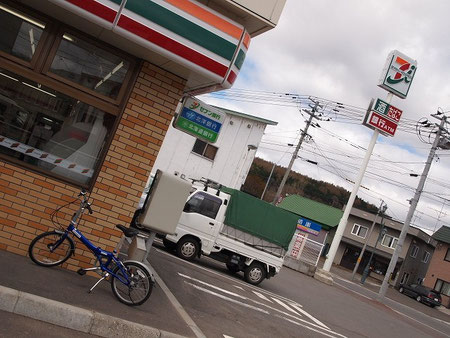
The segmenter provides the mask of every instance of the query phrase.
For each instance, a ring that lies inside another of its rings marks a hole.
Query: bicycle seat
[[[135,236],[139,234],[139,231],[137,229],[133,228],[128,228],[120,224],[117,224],[116,227],[122,231],[126,237],[131,237]]]

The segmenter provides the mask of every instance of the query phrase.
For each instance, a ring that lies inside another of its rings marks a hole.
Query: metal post
[[[393,271],[396,265],[398,258],[403,246],[404,241],[406,237],[408,229],[421,195],[430,168],[437,148],[439,143],[441,134],[447,119],[445,116],[443,116],[437,132],[426,163],[413,199],[411,201],[410,207],[403,226],[396,246],[389,265],[384,279],[378,294],[377,299],[381,301],[384,297],[386,293],[388,286],[388,282]]]
[[[378,215],[382,212],[384,213],[386,209],[382,210],[384,211],[381,210],[383,206],[384,201],[382,200],[379,208],[369,231],[369,233],[366,239],[363,247],[359,255],[356,263],[352,273],[351,280],[354,280],[355,275],[358,269],[364,253],[366,249],[368,242],[369,241],[373,231]]]
[[[324,264],[323,269],[324,270],[329,272],[331,268],[333,262],[339,245],[345,229],[351,209],[353,205],[359,188],[375,145],[379,134],[378,130],[374,130],[372,137],[367,150],[357,178],[342,217],[336,230],[336,232],[331,245]]]
[[[275,205],[278,201],[280,197],[285,184],[289,175],[291,169],[296,158],[297,158],[298,152],[307,133],[308,129],[311,124],[312,120],[315,116],[316,111],[319,106],[319,103],[317,102],[312,110],[309,114],[310,116],[302,133],[299,141],[295,149],[292,157],[281,182],[274,199],[272,203],[273,204]]]
[[[367,150],[357,178],[343,214],[338,226],[334,237],[328,254],[323,267],[323,270],[329,272],[331,268],[333,262],[345,229],[351,209],[353,205],[362,180],[364,176],[369,161],[378,137],[379,132],[376,128],[373,133],[372,137]],[[387,103],[391,102],[393,95],[392,93],[388,93],[387,98]]]

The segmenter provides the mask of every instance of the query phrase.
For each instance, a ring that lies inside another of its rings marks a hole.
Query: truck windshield
[[[198,192],[192,196],[186,203],[183,211],[187,213],[198,213],[207,217],[215,219],[215,218],[222,203],[222,199],[210,195],[204,192]]]

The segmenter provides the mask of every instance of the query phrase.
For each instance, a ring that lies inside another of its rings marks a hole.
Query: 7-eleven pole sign
[[[402,114],[401,110],[395,107],[380,99],[376,99],[374,106],[370,108],[363,122],[363,124],[370,128],[379,130],[383,134],[386,136],[394,136],[399,122]]]

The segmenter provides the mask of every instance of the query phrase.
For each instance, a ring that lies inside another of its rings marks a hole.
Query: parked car
[[[441,305],[441,298],[440,293],[436,291],[422,285],[414,284],[409,285],[400,285],[399,292],[414,298],[418,301],[426,304],[432,307],[439,306]]]

